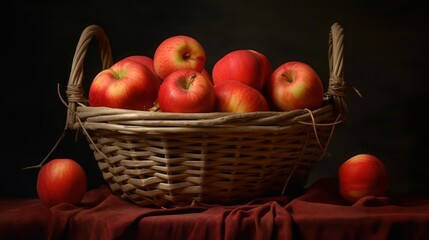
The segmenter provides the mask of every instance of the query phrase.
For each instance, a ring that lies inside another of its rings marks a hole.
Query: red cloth
[[[342,239],[429,239],[429,199],[407,200],[392,199],[385,197],[364,197],[351,206],[342,201],[337,192],[337,183],[333,180],[322,180],[316,183],[303,194],[294,199],[284,196],[256,199],[245,204],[232,206],[197,204],[189,206],[161,209],[140,207],[114,196],[106,186],[88,192],[78,206],[67,204],[60,204],[50,208],[45,207],[38,199],[0,199],[0,239],[198,239]]]
[[[386,197],[374,197],[370,196],[364,197],[351,206],[346,203],[339,197],[337,189],[337,182],[334,180],[321,180],[313,185],[303,196],[293,200],[286,206],[286,210],[291,213],[295,225],[294,234],[299,239],[369,239],[405,239],[409,240],[416,239],[429,239],[429,198],[413,200],[414,199],[393,199]]]

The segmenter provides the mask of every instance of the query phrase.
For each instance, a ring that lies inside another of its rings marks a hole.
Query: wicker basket
[[[318,161],[324,156],[335,126],[346,117],[346,105],[344,99],[347,90],[343,77],[343,31],[340,25],[334,23],[329,34],[329,61],[330,71],[329,86],[325,95],[323,106],[313,111],[303,109],[285,112],[221,113],[182,114],[151,111],[141,111],[87,106],[82,84],[84,59],[91,41],[94,37],[98,40],[103,68],[107,68],[112,65],[110,44],[102,28],[96,25],[91,25],[84,29],[79,40],[74,57],[67,90],[68,104],[67,128],[82,131],[86,136],[104,178],[114,193],[140,206],[155,206],[164,207],[190,204],[194,201],[207,203],[232,204],[262,196],[284,193],[286,187],[303,186]]]

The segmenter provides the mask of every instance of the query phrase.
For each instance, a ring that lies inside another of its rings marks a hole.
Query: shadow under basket
[[[82,84],[84,59],[90,43],[93,38],[98,40],[103,69],[110,67],[112,63],[110,44],[102,28],[96,25],[91,25],[85,28],[80,37],[74,57],[67,90],[68,104],[67,127],[84,133],[104,178],[110,187],[113,193],[140,206],[166,207],[191,204],[195,202],[222,204],[234,204],[264,196],[285,194],[285,189],[301,187],[305,185],[309,175],[317,163],[325,154],[336,125],[344,121],[347,112],[345,101],[346,85],[343,78],[343,30],[339,24],[334,23],[329,34],[329,47],[328,56],[330,71],[328,91],[325,93],[323,105],[315,110],[302,109],[286,112],[275,111],[242,113],[170,113],[155,111],[143,111],[101,107],[91,107],[86,105]]]

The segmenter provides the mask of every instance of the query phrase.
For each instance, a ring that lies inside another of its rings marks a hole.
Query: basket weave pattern
[[[87,106],[82,87],[83,73],[83,63],[90,41],[95,37],[98,41],[104,70],[113,64],[108,38],[98,25],[89,25],[82,33],[77,46],[67,89],[68,105],[67,128],[84,131],[104,178],[114,193],[141,206],[166,206],[178,204],[190,204],[194,201],[211,203],[232,204],[267,194],[282,194],[287,186],[302,186],[317,163],[325,154],[336,124],[340,123],[346,116],[346,105],[344,99],[346,91],[346,85],[343,79],[343,62],[342,58],[343,44],[342,28],[336,23],[331,26],[329,37],[329,54],[330,74],[328,90],[325,95],[323,106],[313,111],[302,109],[286,112],[225,113],[199,113],[191,114],[169,113],[154,111],[143,111]]]

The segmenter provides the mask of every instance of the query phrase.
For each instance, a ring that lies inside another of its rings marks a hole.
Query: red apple
[[[156,99],[160,84],[157,78],[148,67],[133,60],[126,59],[117,62],[108,69],[103,70],[96,75],[91,84],[89,91],[89,106],[103,106],[107,107],[140,110],[148,110],[153,106]]]
[[[265,76],[264,83],[263,87],[267,84],[270,78],[273,71],[271,62],[270,61],[265,55],[260,52],[253,50],[249,50],[251,51],[259,56],[260,59],[262,64],[262,68],[264,72],[263,75]]]
[[[214,64],[212,71],[212,75],[214,84],[229,80],[234,80],[242,82],[260,91],[261,91],[271,75],[272,71],[271,64],[267,57],[261,53],[254,50],[244,49],[235,50],[225,55]]]
[[[131,55],[129,56],[124,58],[121,60],[127,59],[135,61],[144,65],[148,67],[157,78],[158,78],[161,84],[162,79],[158,77],[154,68],[153,58],[149,57],[150,56],[140,55]]]
[[[200,42],[193,38],[189,36],[183,35],[176,35],[166,39],[158,45],[155,51],[153,61],[154,59],[154,67],[157,74],[161,79],[165,78],[174,71],[186,69],[187,70],[193,70],[198,72],[202,71],[205,65],[206,61],[206,54],[204,49]]]
[[[214,83],[213,82],[213,80],[211,75],[207,70],[205,67],[201,72],[206,78],[210,80],[210,82]]]
[[[294,61],[284,63],[275,69],[271,76],[270,80],[267,85],[267,93],[272,103],[279,109],[283,111],[287,111],[306,108],[312,110],[316,109],[322,105],[324,93],[323,85],[316,71],[309,65],[303,62]]]
[[[60,203],[69,203],[74,205],[80,202],[87,190],[87,178],[84,170],[77,162],[72,159],[62,158],[56,158],[43,165],[38,174],[37,181],[37,192],[40,199],[46,206],[50,207]]]
[[[166,77],[160,87],[158,94],[158,103],[161,111],[166,112],[194,113],[211,112],[214,110],[215,96],[213,85],[202,73],[191,70],[179,70],[172,73]]]
[[[233,80],[226,81],[222,81],[214,85],[214,88],[216,96],[216,106],[215,110],[219,112],[246,112],[265,111],[269,111],[269,107],[267,102],[264,96],[257,90],[250,86],[239,81]]]
[[[380,159],[370,154],[357,154],[341,164],[338,170],[339,192],[344,199],[350,203],[353,203],[362,197],[367,196],[382,196],[386,193],[388,185],[388,176],[386,167]]]

